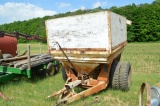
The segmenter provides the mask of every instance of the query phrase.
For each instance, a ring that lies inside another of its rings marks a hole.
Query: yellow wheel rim
[[[59,65],[59,70],[57,71],[61,71],[62,69],[62,64]]]
[[[55,72],[54,67],[52,66],[50,71],[50,75],[53,75]]]

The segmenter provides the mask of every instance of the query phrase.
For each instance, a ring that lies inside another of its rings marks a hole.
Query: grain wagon
[[[60,98],[57,103],[58,104],[64,102],[69,103],[79,99],[90,95],[98,92],[104,89],[110,84],[114,89],[120,89],[124,91],[129,90],[131,77],[131,66],[129,62],[120,62],[121,55],[124,49],[124,47],[127,43],[127,25],[132,23],[124,17],[115,13],[108,11],[102,11],[102,12],[83,14],[85,15],[79,15],[60,18],[47,20],[45,24],[46,24],[46,29],[48,48],[51,55],[53,55],[54,59],[61,61],[63,65],[62,72],[63,79],[67,81],[65,82],[64,88],[47,97],[53,97],[60,94]],[[86,89],[81,92],[76,92],[74,88],[78,86]]]

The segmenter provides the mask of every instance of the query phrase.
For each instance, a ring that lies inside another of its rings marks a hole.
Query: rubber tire
[[[120,74],[119,78],[120,82],[120,89],[123,91],[128,91],[130,86],[131,80],[131,64],[128,62],[122,62],[120,70]]]
[[[58,64],[58,68],[57,73],[60,71],[62,71],[62,67],[63,67],[62,63],[59,62]]]
[[[118,61],[114,61],[112,64],[111,70],[110,73],[110,79],[111,87],[114,89],[119,89],[120,88],[119,79],[119,75],[121,64],[122,63]]]
[[[47,66],[47,73],[50,77],[51,76],[56,74],[56,71],[53,63],[51,61]],[[53,72],[52,73],[52,71],[53,71]]]
[[[110,72],[109,77],[109,86],[112,87],[112,83],[115,70],[116,67],[118,63],[117,61],[113,61],[112,63]]]
[[[3,59],[11,58],[14,57],[10,54],[3,54]]]
[[[55,68],[57,74],[61,69],[62,71],[62,64],[61,63],[57,61],[57,63],[55,63]]]
[[[64,81],[66,81],[68,77],[67,76],[64,66],[63,65],[61,70],[62,72],[62,77]]]

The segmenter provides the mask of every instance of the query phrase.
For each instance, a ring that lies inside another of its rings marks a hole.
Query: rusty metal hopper
[[[99,64],[97,63],[98,64],[94,63],[84,63],[86,64],[82,63],[76,63],[74,62],[72,63],[76,69],[76,71],[79,71],[76,73],[88,74],[96,68]],[[63,62],[64,64],[70,67],[73,67],[69,64],[71,63],[65,62]]]

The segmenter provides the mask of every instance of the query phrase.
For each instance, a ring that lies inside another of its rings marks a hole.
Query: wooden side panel
[[[46,21],[47,34],[48,38],[47,38],[50,49],[56,48],[57,45],[53,42],[58,41],[62,48],[94,48],[98,49],[98,48],[107,50],[111,49],[109,48],[108,39],[108,21],[107,12],[99,12],[97,13],[93,13],[82,15],[68,17],[55,19],[49,20]]]
[[[112,12],[110,13],[111,25],[111,40],[112,44],[111,42],[112,48],[114,48],[120,44],[121,44],[127,41],[127,33],[126,22],[126,18],[117,14],[116,14]]]
[[[55,42],[58,42],[70,60],[75,62],[87,62],[94,63],[92,62],[99,63],[107,63],[107,59],[109,55],[113,54],[117,50],[123,47],[127,43],[125,43],[127,39],[126,22],[126,18],[124,17],[109,11],[104,11],[102,12],[92,13],[74,16],[67,17],[48,20],[46,22],[46,30],[48,46],[49,52],[53,55],[55,59],[62,60],[66,61],[66,58],[62,52],[59,48],[58,44]]]

